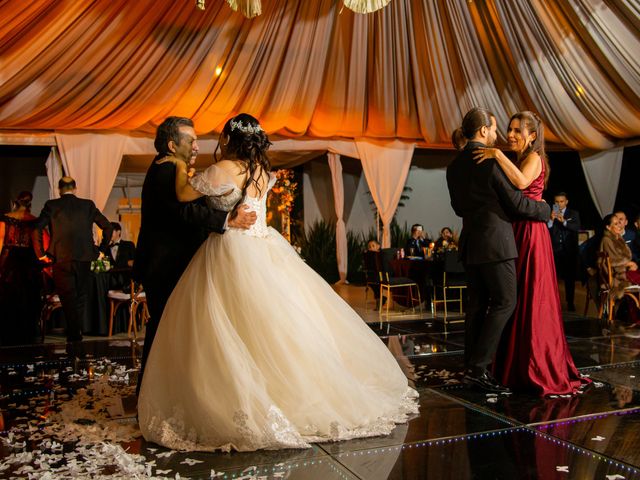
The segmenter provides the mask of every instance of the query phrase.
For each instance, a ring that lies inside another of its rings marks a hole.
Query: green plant
[[[347,231],[347,248],[348,252],[347,279],[350,283],[360,284],[364,282],[363,261],[363,253],[366,247],[367,240],[363,234],[351,231]]]
[[[308,230],[306,234],[299,235],[299,243],[301,247],[301,255],[307,263],[313,269],[329,283],[334,283],[339,280],[339,274],[337,266],[335,225],[324,220],[316,220]],[[362,283],[364,278],[362,269],[363,259],[363,253],[366,248],[367,237],[360,232],[347,231],[347,253],[348,257],[347,264],[347,280],[351,283]]]
[[[339,280],[336,255],[336,242],[335,225],[322,219],[314,222],[309,229],[301,238],[301,255],[310,267],[314,270],[328,282],[333,283]]]
[[[391,239],[391,246],[401,248],[405,246],[408,240],[411,236],[411,230],[405,221],[402,227],[399,225],[394,217],[392,220],[390,227]]]

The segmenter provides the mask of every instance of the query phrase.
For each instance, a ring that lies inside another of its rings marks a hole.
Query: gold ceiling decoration
[[[364,14],[375,12],[387,6],[391,0],[343,0],[343,5],[347,8],[357,13]],[[250,19],[262,13],[261,0],[226,0],[229,5],[234,11],[242,13],[246,17]],[[196,7],[201,10],[206,10],[205,0],[196,0]]]
[[[250,19],[261,14],[262,13],[261,4],[261,0],[226,0],[229,5],[234,11],[242,13],[245,17]]]
[[[389,4],[391,0],[344,0],[343,2],[345,7],[357,13],[365,14],[374,12],[379,10],[385,7]]]

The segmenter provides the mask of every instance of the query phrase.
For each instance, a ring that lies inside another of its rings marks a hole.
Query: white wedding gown
[[[281,235],[266,225],[266,197],[259,199],[246,197],[244,203],[257,212],[257,222],[248,230],[229,229],[223,235],[212,233],[196,253],[170,297],[163,314],[147,363],[138,403],[139,424],[145,439],[172,449],[214,451],[299,448],[310,447],[310,443],[390,434],[396,423],[406,422],[408,414],[417,412],[417,392],[408,387],[406,378],[389,350],[356,313],[299,256]],[[212,197],[218,209],[230,210],[240,197],[240,191],[219,167],[214,165],[190,181],[195,189]]]

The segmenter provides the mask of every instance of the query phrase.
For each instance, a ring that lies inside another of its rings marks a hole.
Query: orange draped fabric
[[[39,0],[0,2],[0,130],[112,130],[150,133],[168,114],[192,117],[200,134],[219,130],[228,117],[243,110],[257,116],[269,132],[286,136],[402,139],[433,147],[450,146],[449,136],[467,109],[479,104],[495,112],[502,131],[513,112],[525,109],[538,111],[548,126],[548,139],[576,148],[607,149],[622,140],[640,137],[640,10],[626,0],[550,0],[473,2],[465,0],[394,0],[377,12],[365,15],[353,13],[334,0],[262,0],[262,14],[250,20],[232,11],[224,0],[208,0],[206,11],[197,10],[193,0]]]

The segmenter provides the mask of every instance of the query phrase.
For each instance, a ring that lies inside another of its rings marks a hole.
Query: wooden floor
[[[364,308],[364,287],[339,285],[334,288],[352,305],[394,354],[407,377],[420,393],[420,413],[385,437],[313,445],[311,449],[222,454],[172,452],[137,437],[115,444],[106,438],[119,427],[136,431],[134,392],[141,345],[122,338],[84,340],[81,359],[70,359],[60,338],[52,335],[45,344],[0,349],[0,419],[1,423],[0,478],[98,478],[98,473],[110,478],[184,478],[333,480],[338,479],[545,479],[640,479],[640,340],[628,331],[604,335],[601,323],[591,316],[583,316],[584,291],[578,290],[576,300],[579,313],[564,313],[565,332],[576,366],[594,381],[594,387],[580,395],[542,398],[520,393],[494,396],[462,386],[464,323],[454,324],[445,334],[441,318],[432,318],[430,310],[421,317],[396,317],[380,326],[378,313]],[[81,429],[95,445],[89,450],[74,440],[61,441],[61,432]],[[106,398],[116,399],[120,409],[106,412],[101,403]],[[56,412],[67,412],[64,422]],[[68,405],[79,402],[74,411]]]

